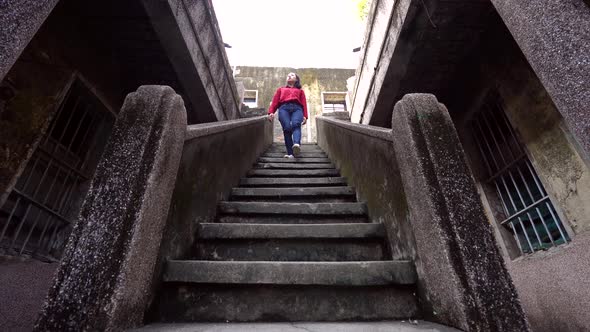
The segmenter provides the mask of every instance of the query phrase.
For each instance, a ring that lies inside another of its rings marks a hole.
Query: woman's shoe
[[[295,156],[298,156],[300,153],[301,149],[299,144],[294,144],[293,147],[293,152]]]
[[[285,155],[284,154],[283,158],[294,158],[294,156],[292,155],[287,155],[289,154]]]

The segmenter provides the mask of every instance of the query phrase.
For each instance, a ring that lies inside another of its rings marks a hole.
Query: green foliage
[[[358,14],[360,19],[363,20],[367,17],[371,6],[371,1],[373,0],[355,0],[357,3],[357,8]]]

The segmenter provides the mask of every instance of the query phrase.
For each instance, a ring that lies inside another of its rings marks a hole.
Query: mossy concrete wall
[[[518,137],[525,147],[532,163],[572,238],[572,243],[551,249],[546,253],[540,252],[521,258],[512,234],[498,223],[494,223],[499,246],[504,248],[505,257],[514,259],[508,265],[533,328],[540,331],[578,330],[583,326],[587,326],[590,316],[587,310],[582,313],[577,309],[590,298],[589,288],[578,283],[587,279],[588,256],[581,258],[582,249],[588,247],[588,235],[590,231],[590,170],[588,160],[546,90],[505,28],[499,26],[485,38],[484,47],[466,65],[458,79],[457,94],[449,107],[465,146],[491,220],[502,219],[503,212],[492,184],[485,183],[488,175],[477,147],[474,142],[469,124],[473,114],[479,110],[489,92],[497,92],[508,118]]]
[[[308,124],[302,127],[302,143],[316,142],[316,125],[315,116],[322,114],[322,103],[321,96],[322,92],[347,92],[347,79],[353,76],[355,71],[351,69],[311,68],[301,68],[301,69],[281,67],[257,67],[237,66],[234,70],[235,80],[243,83],[246,90],[258,90],[258,107],[264,108],[268,110],[276,89],[286,85],[286,78],[289,72],[293,72],[297,73],[301,81],[302,87],[305,92],[308,104],[308,111],[309,115]],[[283,141],[283,136],[279,121],[275,121],[275,141]]]
[[[47,19],[0,84],[1,93],[0,98],[0,206],[4,202],[44,133],[73,80],[78,77],[99,99],[112,112],[119,109],[125,97],[118,78],[119,67],[106,54],[94,51],[92,41],[87,39],[75,26],[75,22],[68,19],[68,10],[61,4],[56,7],[51,16]]]
[[[588,160],[571,133],[547,92],[508,33],[501,29],[496,31],[479,55],[468,64],[461,79],[460,89],[461,93],[449,107],[465,143],[472,146],[469,122],[473,114],[480,109],[488,93],[496,91],[499,95],[507,116],[518,137],[525,146],[532,163],[546,189],[565,221],[575,233],[590,231],[590,170]],[[481,169],[478,152],[473,147],[470,152],[476,169]],[[481,171],[476,173],[482,182],[486,175]]]

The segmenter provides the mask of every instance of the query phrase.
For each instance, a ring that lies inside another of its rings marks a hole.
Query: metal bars
[[[59,259],[60,249],[68,238],[71,219],[77,213],[73,209],[74,198],[84,194],[81,190],[80,185],[91,178],[92,168],[87,166],[90,148],[96,146],[97,128],[104,124],[108,114],[80,83],[75,83],[69,91],[57,112],[48,130],[40,142],[7,200],[0,210],[0,247],[7,250],[9,254],[29,254],[41,259],[50,260]],[[99,145],[93,153],[100,153],[103,147]]]
[[[477,145],[489,175],[487,182],[493,185],[500,200],[504,211],[507,217],[500,223],[513,233],[521,253],[531,253],[567,242],[569,238],[539,178],[507,118],[498,97],[488,98],[488,102],[475,117],[472,124],[472,131]]]

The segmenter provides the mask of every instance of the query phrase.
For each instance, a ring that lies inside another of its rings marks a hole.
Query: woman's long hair
[[[298,88],[299,89],[303,88],[302,87],[301,85],[299,76],[296,74],[295,73],[296,77],[296,82],[294,83],[294,87]]]

